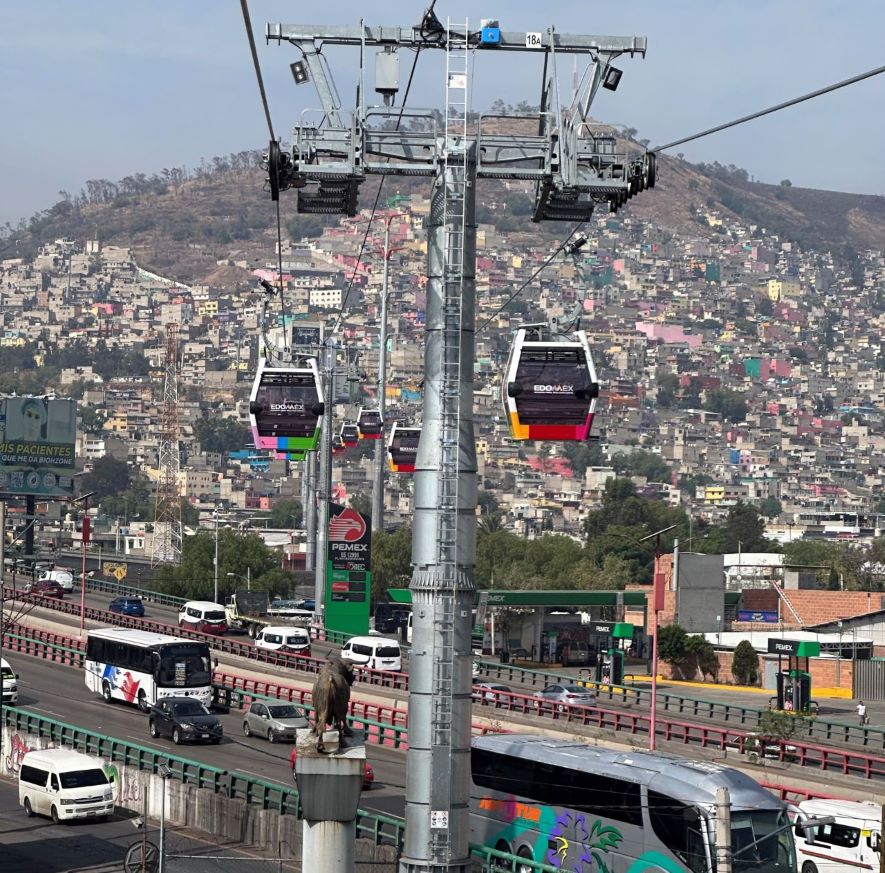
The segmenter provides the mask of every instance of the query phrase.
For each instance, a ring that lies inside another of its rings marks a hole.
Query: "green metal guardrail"
[[[149,589],[138,588],[96,576],[86,577],[87,588],[93,591],[108,593],[112,594],[116,597],[121,596],[127,596],[138,597],[145,601],[178,608],[187,602],[185,598],[177,597]]]
[[[161,764],[170,767],[173,777],[186,784],[191,784],[286,815],[297,815],[299,806],[298,793],[295,788],[261,779],[239,772],[226,770],[115,738],[56,720],[16,707],[4,707],[4,722],[13,729],[48,739],[52,742],[156,774]],[[358,809],[356,828],[358,838],[372,839],[376,845],[391,844],[402,850],[404,844],[405,822],[402,818]],[[471,854],[481,865],[482,873],[496,873],[529,869],[546,873],[557,868],[484,847],[470,846]]]

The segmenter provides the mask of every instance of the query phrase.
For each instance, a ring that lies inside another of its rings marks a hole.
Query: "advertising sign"
[[[754,622],[777,623],[779,619],[778,611],[756,611],[738,610],[737,615],[737,621],[742,622]]]
[[[0,495],[28,495],[69,497],[73,492],[73,475],[75,466],[76,416],[77,411],[76,402],[70,399],[52,399],[41,397],[1,397],[0,402]]]
[[[368,633],[371,590],[371,528],[370,519],[352,508],[331,503],[329,520],[325,604],[325,628],[349,634],[358,635]]]

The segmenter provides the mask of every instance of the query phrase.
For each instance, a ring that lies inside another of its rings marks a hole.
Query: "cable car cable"
[[[260,95],[271,141],[276,142],[267,96],[260,67],[248,5],[248,0],[241,0],[241,8]],[[283,317],[283,328],[284,334],[283,343],[284,349],[290,349],[285,336],[286,309],[282,271],[281,212],[278,197],[276,201],[276,218],[278,242],[278,278],[281,310]]]
[[[514,293],[477,328],[476,335],[479,335],[492,320],[510,304],[515,298],[519,296],[534,279],[560,252],[564,250],[577,231],[582,227],[586,220],[582,220],[573,228],[556,249]]]
[[[885,66],[881,66],[871,70],[792,99],[726,123],[721,124],[692,135],[671,142],[647,151],[658,153],[671,148],[750,121],[781,110],[875,76],[885,73]]]

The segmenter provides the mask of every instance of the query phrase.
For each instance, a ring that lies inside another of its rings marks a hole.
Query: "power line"
[[[881,66],[868,71],[817,90],[734,120],[649,150],[655,152],[663,151],[671,148],[750,121],[781,110],[875,76],[885,72],[885,66]]]
[[[557,248],[513,294],[494,312],[484,321],[476,331],[477,335],[524,290],[535,278],[559,253],[565,249],[571,239],[575,234],[583,225],[586,221],[580,221],[575,226],[562,241]]]

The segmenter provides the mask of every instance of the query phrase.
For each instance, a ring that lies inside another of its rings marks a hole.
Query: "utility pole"
[[[731,812],[729,790],[725,787],[718,787],[716,793],[715,841],[716,845],[716,873],[732,873],[731,817]]]
[[[387,319],[389,262],[391,254],[389,243],[390,224],[396,214],[388,217],[385,228],[383,255],[383,274],[382,283],[379,341],[378,388],[378,406],[382,422],[382,434],[375,446],[373,494],[371,520],[373,533],[383,531],[384,517],[384,499],[386,440],[385,431],[389,430],[385,421],[387,350]]]
[[[475,191],[478,178],[526,180],[536,184],[533,220],[587,221],[601,202],[616,210],[655,181],[655,155],[617,153],[615,136],[589,134],[589,107],[600,86],[613,91],[622,73],[610,64],[621,54],[645,56],[645,38],[569,35],[550,28],[544,33],[471,31],[467,23],[443,26],[430,7],[417,26],[379,26],[267,25],[267,40],[291,43],[301,54],[299,81],[313,81],[323,111],[295,128],[292,153],[283,153],[276,141],[268,146],[267,165],[272,199],[288,188],[297,188],[298,212],[356,214],[360,186],[369,174],[424,176],[432,183],[428,235],[425,368],[422,430],[415,469],[412,591],[414,644],[410,661],[410,746],[407,757],[406,834],[400,873],[469,871],[469,822],[471,690],[471,612],[474,605],[477,483],[473,412],[475,305]],[[534,134],[504,134],[468,119],[472,52],[485,49],[502,55],[527,51],[543,64],[540,113],[531,116]],[[389,106],[398,89],[399,50],[443,49],[446,63],[445,122],[440,126],[434,110],[408,109],[409,120],[420,122],[400,131],[401,110]],[[327,61],[320,55],[327,46],[350,46],[360,51],[358,100],[352,119],[344,120]],[[561,105],[555,61],[562,54],[587,54],[591,59],[571,106]],[[366,106],[365,59],[372,46],[380,48],[375,67],[375,90],[384,97],[385,107]]]
[[[325,412],[323,416],[319,457],[319,479],[317,493],[315,576],[315,615],[321,615],[323,627],[324,621],[328,541],[328,530],[332,484],[332,431],[334,418],[333,411],[335,399],[335,368],[337,353],[337,345],[332,335],[325,338],[323,354],[324,393],[326,398]]]

